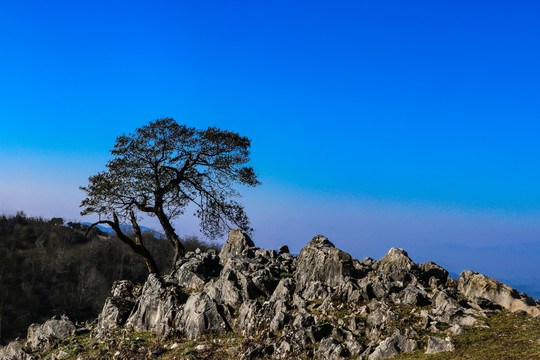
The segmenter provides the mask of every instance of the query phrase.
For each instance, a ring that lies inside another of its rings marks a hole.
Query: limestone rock
[[[447,280],[449,275],[448,271],[440,266],[433,262],[429,261],[419,266],[421,272],[420,275],[421,280],[425,282],[423,283],[429,284],[431,278],[436,279],[439,284],[445,284]]]
[[[220,259],[213,251],[205,252],[197,251],[188,253],[185,257],[178,261],[175,271],[171,275],[171,277],[177,279],[180,286],[191,289],[199,292],[209,280],[210,278],[218,276],[222,267],[219,263]]]
[[[463,271],[458,280],[458,290],[465,296],[469,298],[482,298],[487,299],[494,303],[502,306],[511,311],[524,311],[535,317],[540,317],[540,307],[535,300],[511,287],[484,275],[471,271]]]
[[[296,291],[301,292],[312,282],[318,281],[327,286],[335,287],[354,274],[355,269],[350,255],[338,249],[325,237],[321,235],[316,235],[301,251],[297,259],[295,277],[297,287]]]
[[[23,360],[27,359],[27,354],[21,349],[22,343],[21,341],[16,340],[11,342],[4,347],[0,347],[0,360]]]
[[[447,337],[446,339],[441,339],[436,337],[430,336],[428,342],[427,349],[425,353],[427,354],[431,354],[446,351],[453,351],[455,350],[455,346],[451,338]]]
[[[367,359],[372,360],[386,359],[391,357],[396,356],[402,353],[410,352],[414,351],[418,349],[418,342],[400,334],[399,332],[395,332],[394,334],[383,341]]]
[[[319,347],[316,354],[318,359],[332,359],[330,360],[339,359],[343,359],[349,356],[349,353],[347,349],[335,339],[329,337],[324,339],[320,342]]]
[[[33,324],[28,328],[27,337],[27,346],[31,348],[33,351],[45,348],[52,341],[56,339],[64,339],[73,335],[76,329],[73,323],[66,317],[62,317],[61,319],[51,319],[46,321],[43,325]]]
[[[373,266],[376,270],[389,276],[394,280],[404,281],[405,280],[409,281],[409,274],[414,271],[417,271],[417,267],[415,263],[410,259],[406,251],[400,248],[392,247],[385,256],[377,261]]]
[[[247,249],[255,246],[253,242],[248,235],[244,233],[241,229],[234,229],[230,231],[227,241],[224,244],[219,255],[220,263],[224,264],[228,261],[230,257],[235,256],[242,255],[243,251]]]
[[[102,311],[98,317],[97,331],[97,335],[100,336],[104,334],[106,330],[122,326],[126,321],[135,305],[136,298],[134,285],[131,281],[123,280],[121,281],[116,281],[113,285],[111,292],[111,297],[107,298]]]
[[[188,296],[182,292],[179,286],[172,284],[167,284],[162,278],[155,274],[150,274],[143,288],[141,295],[137,300],[134,308],[125,325],[131,326],[138,331],[154,331],[160,335],[165,335],[169,330],[174,330],[179,321],[178,317]]]
[[[188,338],[193,339],[205,334],[212,333],[221,334],[231,329],[221,314],[219,307],[205,292],[200,292],[190,296],[185,305],[183,311],[182,322],[185,333]]]

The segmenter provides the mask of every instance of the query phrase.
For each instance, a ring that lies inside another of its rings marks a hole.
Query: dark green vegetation
[[[96,318],[103,306],[105,299],[109,294],[113,281],[124,279],[131,279],[136,282],[144,282],[148,273],[144,265],[126,245],[95,228],[85,237],[86,227],[78,223],[65,223],[60,217],[49,220],[38,218],[30,218],[19,212],[15,217],[0,216],[0,344],[16,337],[25,336],[27,327],[34,322],[41,323],[52,316],[66,314],[73,320],[82,321]],[[170,245],[165,241],[156,239],[149,233],[143,233],[143,239],[147,247],[155,256],[156,262],[162,266],[169,266],[172,259]],[[208,248],[217,246],[203,243],[194,238],[187,238],[183,243],[187,250],[193,250],[197,247]]]
[[[185,251],[170,220],[184,214],[188,205],[196,207],[195,215],[200,219],[201,231],[208,237],[214,239],[232,226],[250,232],[249,221],[242,205],[233,199],[241,196],[236,189],[238,185],[255,186],[259,184],[254,169],[248,166],[251,140],[236,133],[215,128],[200,130],[182,125],[170,118],[154,120],[131,134],[119,136],[111,152],[112,158],[106,165],[106,170],[90,177],[88,186],[80,188],[87,194],[81,205],[82,215],[97,214],[104,220],[96,222],[111,225],[120,240],[142,257],[150,273],[159,273],[161,269],[153,259],[153,255],[140,240],[137,222],[137,214],[145,214],[158,219],[173,250],[173,268]],[[133,238],[124,234],[119,226],[121,221],[132,224],[134,231]]]

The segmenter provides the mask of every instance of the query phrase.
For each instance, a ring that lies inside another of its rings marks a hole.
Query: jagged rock
[[[398,315],[390,309],[384,306],[378,308],[371,312],[367,318],[367,321],[369,324],[377,326],[398,320]]]
[[[465,328],[462,326],[458,324],[455,324],[448,329],[447,332],[452,335],[460,335],[464,333],[465,332]]]
[[[283,254],[288,254],[290,252],[288,246],[286,245],[281,246],[278,250],[278,254],[280,255]]]
[[[254,333],[257,325],[256,316],[260,308],[260,306],[257,301],[253,300],[248,300],[241,305],[238,311],[239,314],[235,321],[235,330],[243,335],[250,334]]]
[[[327,288],[319,281],[313,281],[308,284],[302,293],[302,297],[307,300],[318,299],[322,299],[326,298],[329,294],[329,292]]]
[[[289,316],[284,312],[282,311],[278,311],[271,321],[269,326],[270,330],[275,332],[281,330],[289,320]]]
[[[535,300],[511,287],[484,275],[471,271],[463,271],[458,280],[458,290],[465,296],[472,299],[477,298],[482,298],[487,299],[506,308],[511,311],[524,311],[535,317],[540,317],[540,307]]]
[[[395,281],[411,281],[414,277],[413,273],[418,273],[418,266],[410,259],[406,251],[400,248],[392,247],[385,256],[374,263],[372,267]]]
[[[271,345],[266,346],[262,344],[258,344],[251,347],[242,355],[241,359],[246,360],[255,360],[259,359],[264,358],[273,354],[274,352],[274,347],[275,346]]]
[[[362,289],[363,293],[362,295],[364,299],[385,299],[391,295],[392,293],[396,293],[402,289],[388,278],[380,275],[373,272],[370,272],[367,277],[365,277],[358,281],[358,286]]]
[[[186,336],[191,339],[196,338],[204,334],[212,333],[223,334],[231,328],[229,326],[221,314],[219,307],[205,292],[199,292],[190,296],[183,309],[182,323]]]
[[[430,301],[426,292],[420,285],[416,286],[410,283],[407,287],[398,293],[391,294],[392,301],[396,304],[402,305],[423,306],[430,304]]]
[[[178,285],[171,284],[167,284],[162,278],[155,274],[150,274],[143,288],[140,296],[137,300],[134,308],[126,323],[127,326],[131,326],[138,331],[153,331],[160,335],[164,335],[171,330],[175,330],[176,326],[179,322],[178,318],[181,312],[183,305],[187,301],[187,296]]]
[[[305,329],[313,325],[315,325],[315,320],[313,316],[311,314],[304,311],[299,311],[296,315],[293,322],[293,326],[297,329],[299,330],[301,329]]]
[[[420,278],[424,283],[429,284],[432,278],[436,280],[435,284],[445,284],[447,280],[449,275],[448,271],[440,266],[433,262],[429,261],[419,266],[421,272],[420,274]]]
[[[237,309],[246,301],[251,299],[255,299],[265,294],[257,288],[250,275],[253,271],[262,269],[262,265],[245,258],[236,257],[230,259],[226,264],[222,271],[220,276],[216,281],[208,283],[203,290],[217,302],[231,307]]]
[[[295,283],[294,279],[290,278],[284,278],[280,280],[280,281],[271,296],[270,301],[283,301],[288,302],[292,300],[293,295],[295,287]]]
[[[449,295],[448,290],[436,291],[432,298],[432,303],[435,308],[430,311],[435,320],[451,325],[457,324],[464,326],[486,326],[486,323],[464,312],[468,311],[462,307],[456,300]]]
[[[333,295],[338,298],[345,302],[360,303],[358,302],[366,301],[370,299],[366,291],[360,288],[360,287],[355,279],[351,279],[353,280],[346,281],[337,286]]]
[[[441,339],[436,337],[430,336],[428,342],[427,349],[425,353],[427,354],[431,354],[446,351],[453,351],[455,350],[455,346],[451,338],[447,337],[446,339]]]
[[[33,324],[28,328],[26,345],[34,351],[43,349],[50,344],[50,342],[56,339],[64,339],[71,336],[75,333],[76,328],[72,322],[66,317],[62,317],[61,319],[51,319],[46,321],[43,325]]]
[[[394,334],[383,341],[367,359],[372,360],[386,359],[391,357],[396,356],[402,353],[410,352],[414,351],[418,349],[418,342],[400,334],[399,332],[395,332]]]
[[[14,340],[4,347],[0,347],[0,360],[23,360],[27,359],[27,355],[22,349],[22,341]]]
[[[220,263],[224,264],[233,256],[242,255],[243,251],[249,248],[253,248],[255,246],[253,242],[248,235],[244,233],[241,229],[234,229],[229,232],[228,240],[224,244],[219,255]]]
[[[171,277],[177,279],[180,286],[198,291],[202,290],[203,287],[210,278],[218,276],[222,268],[219,262],[220,258],[212,250],[208,252],[202,252],[198,249],[199,251],[189,253],[183,258],[177,262],[175,271],[171,275]]]
[[[349,356],[349,353],[347,349],[335,339],[329,337],[324,339],[320,342],[319,347],[316,354],[318,359],[343,359]]]
[[[106,330],[124,325],[134,307],[136,299],[135,288],[134,284],[131,281],[125,280],[114,282],[111,292],[111,297],[107,298],[102,311],[98,317],[97,332],[98,337],[102,336]]]
[[[316,235],[301,251],[296,262],[296,267],[295,278],[297,286],[296,292],[302,292],[311,282],[318,281],[325,285],[333,287],[337,286],[343,281],[354,274],[355,270],[352,261],[352,257],[348,254],[338,249],[325,237],[321,235]]]

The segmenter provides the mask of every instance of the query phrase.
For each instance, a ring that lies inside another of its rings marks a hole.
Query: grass
[[[523,314],[515,314],[507,312],[501,312],[491,317],[486,321],[490,327],[488,328],[469,328],[464,334],[452,337],[456,342],[456,350],[453,352],[445,352],[434,354],[426,355],[424,350],[402,355],[393,359],[418,359],[441,360],[459,359],[478,360],[508,360],[512,359],[527,360],[536,360],[540,359],[540,321]]]
[[[65,360],[88,359],[154,359],[169,360],[192,359],[229,359],[239,357],[257,338],[248,341],[243,337],[233,333],[211,335],[195,340],[180,338],[163,339],[152,332],[127,332],[120,330],[114,332],[105,340],[99,340],[92,337],[90,332],[59,341],[50,348],[38,355],[38,359],[48,359],[62,351],[67,353]],[[399,360],[415,359],[438,360],[463,359],[472,360],[493,360],[506,359],[535,360],[540,359],[540,321],[526,315],[501,312],[484,319],[490,328],[468,328],[464,334],[452,337],[455,341],[456,351],[428,355],[424,354],[425,349],[392,358]],[[419,334],[425,346],[428,334],[445,338],[445,334],[433,334],[428,331]],[[408,307],[393,309],[403,316],[411,313]],[[307,351],[296,358],[309,358]],[[197,350],[197,345],[206,345],[205,350]],[[344,309],[335,309],[338,316]],[[174,343],[178,344],[174,349],[170,349]],[[112,356],[118,351],[120,355],[116,357]],[[366,343],[367,339],[361,338],[362,343]]]

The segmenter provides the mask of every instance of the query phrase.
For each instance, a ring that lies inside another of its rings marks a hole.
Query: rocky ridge
[[[504,311],[523,312],[540,320],[540,302],[489,277],[465,270],[457,281],[449,278],[446,270],[432,262],[416,265],[404,250],[393,247],[380,261],[367,258],[360,261],[338,249],[324,236],[316,236],[294,257],[285,246],[276,251],[257,248],[247,235],[235,228],[230,234],[220,253],[195,251],[187,254],[179,263],[175,273],[162,277],[150,275],[142,288],[126,280],[116,282],[96,322],[76,327],[68,318],[54,318],[41,325],[30,325],[26,340],[13,342],[0,350],[0,360],[15,359],[39,359],[44,350],[56,341],[87,332],[98,341],[109,343],[113,334],[132,332],[152,332],[164,339],[188,339],[232,337],[242,342],[228,350],[230,356],[245,359],[271,358],[286,359],[303,357],[333,359],[353,358],[374,360],[383,359],[424,348],[427,353],[455,350],[453,338],[470,327],[484,327],[486,317],[495,312]],[[108,345],[99,358],[123,358],[121,353]],[[51,358],[68,358],[69,354],[55,353]],[[150,352],[148,357],[158,357],[160,352]]]

